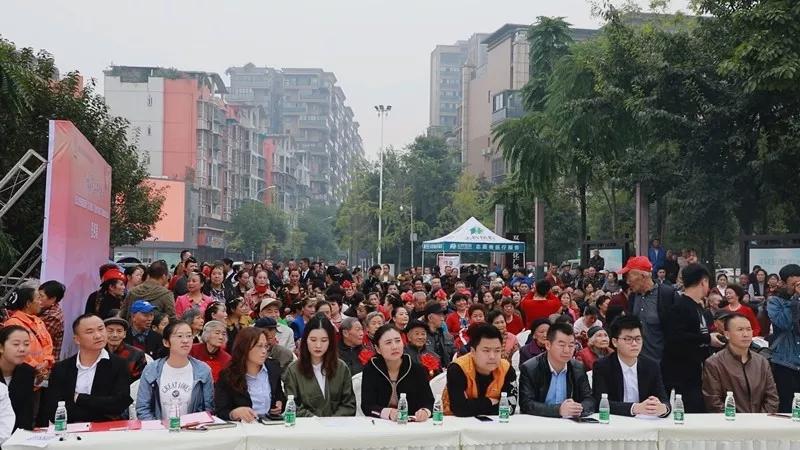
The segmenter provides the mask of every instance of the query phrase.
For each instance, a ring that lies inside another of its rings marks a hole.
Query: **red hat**
[[[105,272],[102,277],[102,283],[110,280],[120,280],[124,282],[128,282],[126,277],[119,269],[113,268],[115,269],[110,269]]]
[[[439,289],[435,294],[435,298],[440,299],[445,299],[447,298],[447,294],[443,289]]]
[[[507,286],[505,286],[501,291],[502,296],[505,297],[512,297],[513,295],[513,293],[511,289]]]
[[[637,270],[641,271],[652,272],[652,264],[646,256],[636,256],[628,259],[626,265],[619,271],[619,275],[623,275],[632,270]]]
[[[344,289],[351,289],[352,287],[352,283],[348,280],[346,280],[341,283],[341,287]]]
[[[413,297],[411,293],[409,292],[404,292],[401,294],[401,298],[405,303],[409,303],[413,302]]]

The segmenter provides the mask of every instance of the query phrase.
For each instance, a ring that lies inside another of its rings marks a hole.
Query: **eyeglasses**
[[[635,343],[640,344],[643,340],[642,336],[630,337],[632,336],[625,336],[627,337],[623,337],[619,338],[619,340],[627,344]]]

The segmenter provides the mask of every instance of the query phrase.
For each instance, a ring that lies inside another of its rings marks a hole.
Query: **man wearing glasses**
[[[573,359],[576,343],[572,326],[564,323],[555,323],[548,329],[546,345],[546,352],[530,359],[520,366],[519,391],[519,404],[521,413],[541,416],[571,418],[591,415],[595,411],[596,403],[583,365]]]
[[[667,417],[670,411],[660,369],[657,363],[640,355],[643,347],[642,322],[635,316],[623,316],[614,321],[610,329],[611,342],[616,352],[596,362],[593,369],[593,387],[595,400],[599,403],[602,393],[608,394],[611,414],[629,416],[639,415],[661,417]]]

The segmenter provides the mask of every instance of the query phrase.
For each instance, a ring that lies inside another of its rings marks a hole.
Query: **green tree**
[[[28,48],[18,49],[11,42],[0,38],[0,149],[0,171],[7,172],[28,149],[33,149],[46,158],[48,145],[48,119],[70,120],[78,128],[112,168],[111,245],[135,244],[148,237],[161,214],[164,197],[147,182],[146,158],[140,156],[134,143],[128,140],[128,121],[111,115],[102,97],[94,92],[94,82],[82,86],[79,73],[71,72],[61,79],[56,78],[57,71],[53,57],[44,51],[37,53]],[[1,241],[12,244],[15,251],[25,248],[42,232],[45,180],[43,175],[3,218]],[[6,250],[1,249],[8,258],[10,247],[6,245]]]
[[[285,214],[279,209],[273,206],[265,206],[262,202],[248,201],[235,211],[231,221],[231,234],[232,242],[228,247],[249,254],[261,255],[282,250],[282,244],[290,237]]]
[[[334,232],[334,223],[336,219],[337,209],[326,205],[312,203],[301,215],[298,222],[298,229],[304,233],[305,239],[300,251],[296,255],[312,257],[320,257],[330,260],[340,255],[340,253],[335,243]]]

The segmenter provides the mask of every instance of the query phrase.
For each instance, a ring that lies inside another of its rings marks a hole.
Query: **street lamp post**
[[[415,237],[414,230],[413,209],[413,205],[409,205],[410,217],[410,232],[409,237],[410,241],[411,261],[411,267],[414,268],[414,247]],[[405,208],[400,204],[400,211],[402,212]]]
[[[382,199],[383,177],[383,157],[384,135],[384,120],[391,110],[393,106],[389,105],[383,105],[381,104],[374,107],[378,114],[381,123],[380,132],[379,167],[379,194],[378,217],[378,243],[377,254],[378,264],[382,263],[381,253],[382,241]]]

